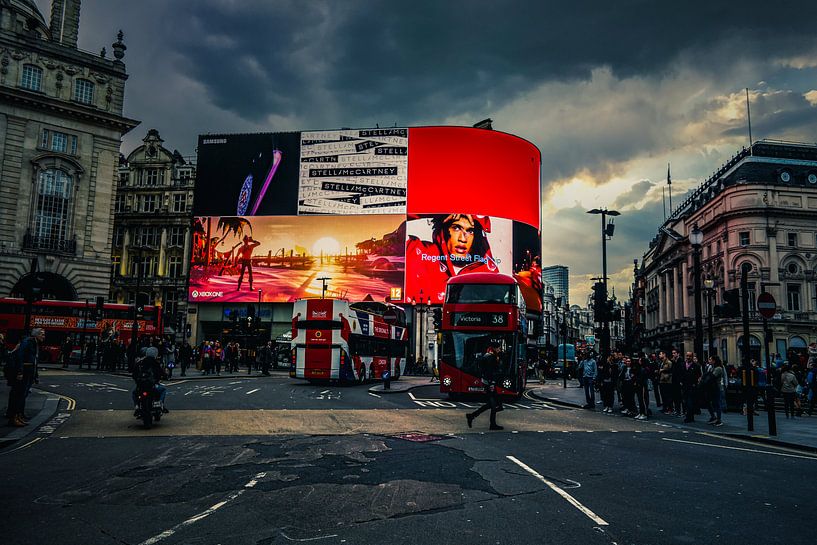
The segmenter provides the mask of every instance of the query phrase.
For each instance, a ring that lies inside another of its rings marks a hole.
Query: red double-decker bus
[[[79,338],[83,332],[88,336],[115,333],[128,345],[132,334],[133,322],[133,305],[105,303],[103,307],[103,314],[101,318],[95,318],[96,308],[94,302],[43,300],[31,304],[29,328],[40,327],[46,331],[43,356],[44,362],[57,361],[62,344],[67,336],[74,341],[75,347],[79,347]],[[8,333],[7,342],[12,345],[16,344],[24,333],[27,305],[25,299],[15,298],[0,298],[0,330]],[[137,322],[139,335],[158,335],[162,333],[161,314],[161,306],[145,306],[142,316]]]
[[[404,372],[408,334],[404,311],[399,307],[385,303],[371,302],[351,303],[337,299],[306,299],[296,301],[293,308],[291,377],[313,381],[334,380],[342,382],[362,382],[368,379],[382,378],[384,370],[389,372],[393,381]]]
[[[518,398],[523,394],[526,383],[526,330],[525,303],[516,281],[508,275],[489,273],[473,273],[450,278],[447,283],[442,313],[442,353],[439,364],[440,391],[454,397],[461,394],[485,392],[480,376],[479,361],[491,342],[499,343],[502,355],[500,359],[501,377],[496,388],[500,395]]]

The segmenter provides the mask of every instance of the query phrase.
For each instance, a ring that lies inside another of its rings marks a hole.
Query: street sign
[[[776,301],[770,293],[761,293],[757,299],[757,307],[758,311],[765,319],[769,319],[773,318],[776,312]]]
[[[384,312],[383,317],[384,321],[388,324],[393,325],[397,324],[399,317],[395,309],[389,308]]]

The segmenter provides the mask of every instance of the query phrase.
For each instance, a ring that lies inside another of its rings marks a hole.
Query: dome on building
[[[46,38],[50,37],[50,31],[49,26],[37,6],[33,0],[11,0],[10,5],[11,9],[16,12],[20,16],[25,19],[25,24],[24,28],[29,31],[34,31]]]

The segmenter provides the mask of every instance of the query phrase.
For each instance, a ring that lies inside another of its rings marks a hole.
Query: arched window
[[[789,342],[789,348],[797,348],[806,349],[807,345],[806,341],[800,336],[792,336]]]
[[[38,242],[38,247],[58,249],[68,240],[70,234],[72,214],[73,180],[70,175],[59,169],[49,168],[39,172],[36,187],[36,196],[34,204],[34,212],[32,228],[32,234]]]

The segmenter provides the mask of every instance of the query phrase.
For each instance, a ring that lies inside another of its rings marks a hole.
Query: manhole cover
[[[409,432],[407,433],[400,434],[393,436],[393,437],[409,441],[416,442],[428,442],[441,440],[446,438],[444,436],[434,435],[427,434],[419,432]]]

